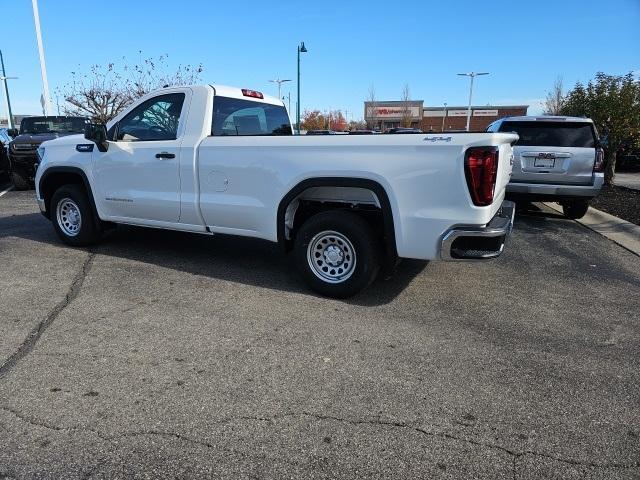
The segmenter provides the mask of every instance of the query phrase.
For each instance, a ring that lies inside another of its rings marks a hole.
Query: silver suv
[[[523,116],[502,118],[488,126],[487,132],[517,132],[520,138],[514,147],[514,162],[511,180],[507,187],[507,196],[515,200],[530,201],[549,201],[561,203],[565,216],[575,219],[583,217],[587,211],[589,200],[598,194],[604,182],[603,165],[604,156],[593,121],[586,118],[555,116]]]

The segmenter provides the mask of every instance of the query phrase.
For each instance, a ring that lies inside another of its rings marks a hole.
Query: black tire
[[[101,233],[99,222],[95,217],[85,190],[82,186],[72,184],[59,187],[53,195],[49,207],[50,217],[55,230],[60,239],[66,244],[74,246],[86,246],[95,243],[100,239]],[[78,218],[75,211],[79,212],[79,221],[75,222]]]
[[[353,213],[335,210],[319,213],[306,220],[296,235],[294,249],[296,263],[302,275],[311,288],[322,295],[337,298],[346,298],[354,295],[364,289],[374,281],[380,269],[380,241],[366,221]]]
[[[562,207],[564,215],[568,218],[573,219],[579,219],[583,217],[587,213],[589,206],[588,200],[575,200],[577,201],[563,202]]]
[[[30,187],[29,181],[24,177],[20,174],[14,171],[11,171],[10,178],[16,190],[21,191],[28,190]]]

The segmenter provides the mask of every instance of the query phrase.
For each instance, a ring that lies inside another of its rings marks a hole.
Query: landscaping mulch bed
[[[590,201],[590,206],[640,226],[640,191],[618,186],[613,186],[605,185],[597,197]]]

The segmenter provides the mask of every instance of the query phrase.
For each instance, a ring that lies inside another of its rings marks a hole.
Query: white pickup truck
[[[513,224],[514,204],[503,200],[513,164],[512,145],[519,137],[510,133],[472,133],[450,134],[295,136],[283,101],[252,90],[213,85],[164,88],[144,96],[106,125],[88,124],[84,136],[76,135],[45,142],[38,151],[39,161],[35,182],[38,205],[64,243],[78,247],[98,241],[105,227],[118,223],[207,234],[226,234],[256,237],[281,244],[287,250],[293,250],[302,275],[314,290],[328,296],[347,297],[363,289],[375,279],[381,267],[389,273],[400,258],[457,260],[494,258],[500,255]]]

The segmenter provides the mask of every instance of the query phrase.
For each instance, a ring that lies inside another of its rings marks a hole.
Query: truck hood
[[[63,137],[76,136],[79,134],[71,133],[44,133],[42,134],[23,134],[19,135],[12,140],[11,144],[30,144],[36,146],[46,141],[57,139]]]
[[[51,145],[52,146],[75,145],[79,143],[92,143],[85,139],[83,134],[71,134],[65,135],[55,137],[47,141],[47,146]]]

